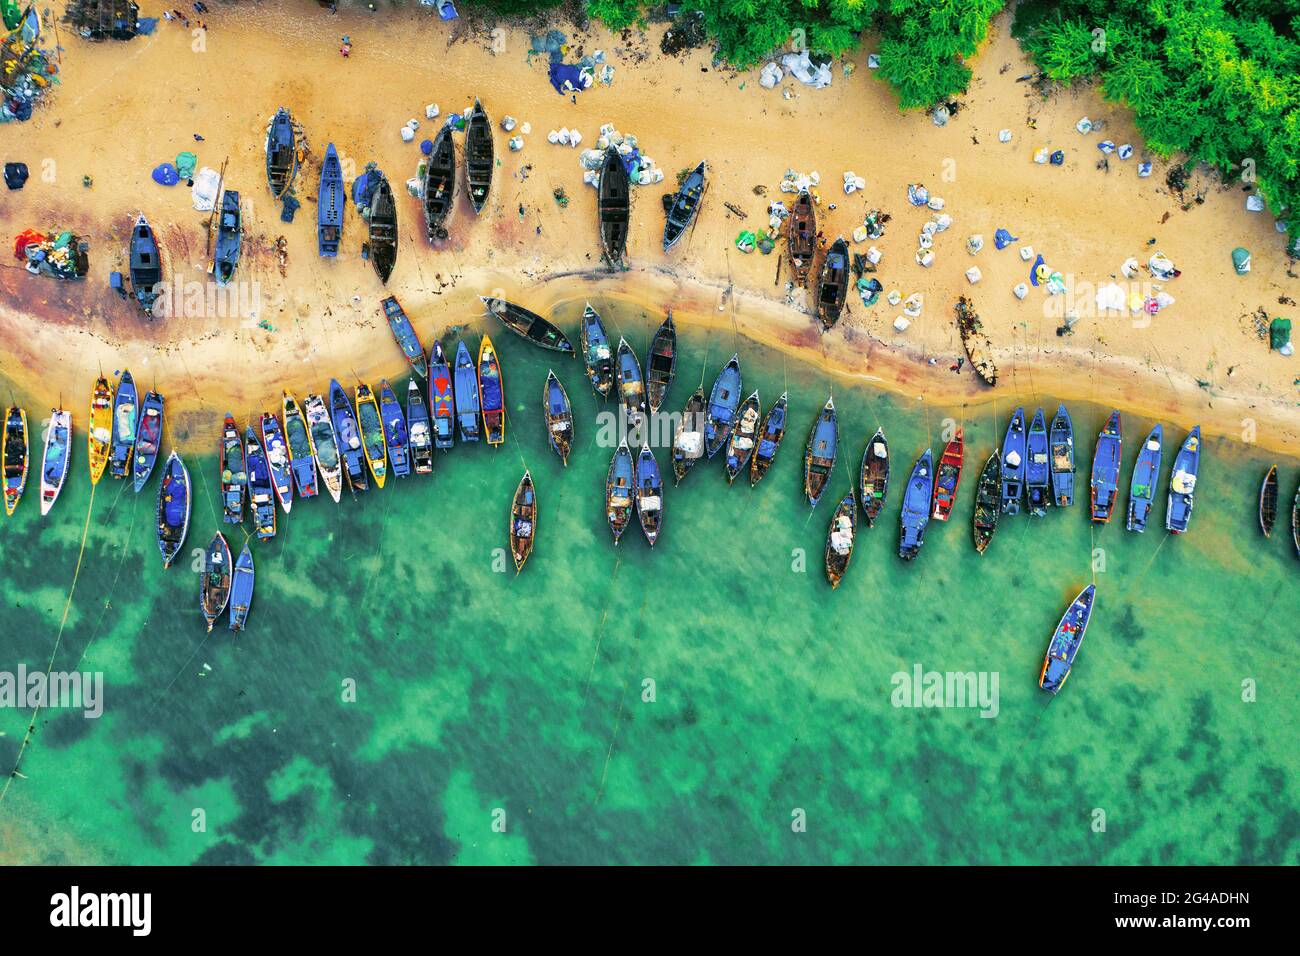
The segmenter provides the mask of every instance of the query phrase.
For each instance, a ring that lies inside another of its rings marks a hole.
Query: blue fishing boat
[[[461,441],[479,441],[480,436],[478,380],[475,365],[465,344],[462,340],[458,343],[453,381],[455,409]],[[435,424],[437,421],[437,405],[435,404]]]
[[[340,502],[342,487],[342,463],[333,423],[326,402],[320,395],[309,393],[305,399],[304,410],[318,473],[327,490],[336,503]]]
[[[318,250],[321,257],[336,257],[339,249],[343,229],[346,200],[346,192],[340,164],[334,144],[330,143],[327,148],[321,170],[318,195]]]
[[[1017,407],[1012,417],[1005,435],[1002,451],[1001,508],[1002,513],[1012,515],[1019,514],[1024,493],[1025,460],[1027,452],[1027,440],[1023,408]]]
[[[157,517],[158,522],[157,537],[164,568],[169,567],[182,548],[188,529],[191,507],[191,488],[188,472],[182,460],[176,452],[172,451],[163,468],[158,496]]]
[[[109,470],[112,477],[122,479],[130,475],[133,453],[138,427],[138,416],[137,393],[129,370],[123,370],[114,399],[112,434],[109,463]]]
[[[254,565],[251,551],[247,541],[235,562],[230,589],[230,604],[229,627],[233,633],[245,630],[253,596],[255,579]]]
[[[645,421],[646,407],[645,385],[641,367],[635,352],[624,338],[620,338],[616,356],[615,373],[624,426],[634,441],[641,437],[640,430]]]
[[[1038,408],[1031,422],[1026,440],[1026,464],[1024,478],[1029,514],[1034,517],[1043,517],[1052,500],[1050,486],[1049,436],[1043,410]]]
[[[266,145],[266,167],[268,183],[275,200],[281,200],[289,193],[299,167],[295,129],[289,110],[282,107],[277,110],[271,121],[268,131]]]
[[[1085,635],[1095,601],[1095,585],[1090,584],[1079,594],[1066,611],[1057,627],[1049,644],[1040,675],[1039,687],[1053,695],[1060,691],[1069,675]]]
[[[429,413],[416,379],[412,377],[408,382],[408,390],[406,416],[410,456],[414,473],[419,475],[432,473],[434,442]]]
[[[580,347],[583,355],[588,377],[594,391],[603,398],[608,398],[614,378],[613,354],[608,336],[600,316],[588,302],[579,324]]]
[[[263,448],[254,428],[250,425],[245,432],[245,456],[248,478],[249,501],[257,537],[263,540],[274,537],[276,530],[276,505],[271,474]]]
[[[223,512],[223,522],[241,525],[243,518],[244,495],[247,484],[247,468],[245,456],[245,447],[240,437],[238,428],[232,415],[227,413],[224,419],[220,444],[221,455],[220,459]]]
[[[769,410],[761,428],[759,440],[750,463],[750,477],[751,487],[755,486],[771,466],[785,434],[788,398],[788,393],[784,392]]]
[[[635,464],[625,438],[613,456],[608,470],[605,491],[607,518],[616,546],[619,541],[630,520],[635,503],[634,496],[636,491]]]
[[[916,557],[924,543],[924,533],[930,519],[930,505],[933,493],[933,468],[932,451],[928,448],[915,464],[904,491],[900,519],[900,537],[899,556],[909,561]]]
[[[816,507],[827,485],[837,457],[838,447],[838,421],[833,399],[829,398],[815,420],[808,436],[804,464],[804,490],[811,507]]]
[[[657,461],[647,442],[643,444],[636,462],[637,509],[641,526],[648,543],[652,548],[661,532],[663,511],[663,480]]]
[[[873,526],[883,507],[888,490],[890,473],[890,463],[888,443],[882,427],[878,427],[864,450],[859,472],[859,491],[862,509],[869,528]],[[956,482],[953,487],[954,497],[956,492]]]
[[[481,342],[478,363],[479,401],[482,413],[485,438],[488,445],[499,445],[504,443],[505,419],[503,378],[497,354],[489,336],[484,335]]]
[[[741,374],[738,354],[734,354],[721,371],[713,384],[708,405],[704,428],[705,450],[708,458],[714,457],[725,445],[729,438],[740,401]]]
[[[158,288],[162,281],[161,260],[154,232],[144,216],[140,213],[134,225],[129,246],[129,273],[133,294],[147,316],[151,314],[159,293]]]
[[[409,476],[411,470],[410,451],[410,438],[406,419],[401,406],[394,391],[386,380],[381,380],[379,388],[379,407],[390,470],[398,478]]]
[[[391,330],[404,355],[417,374],[422,375],[426,374],[426,358],[422,347],[411,323],[395,296],[389,296],[382,300],[382,306]]]
[[[1051,447],[1051,480],[1055,504],[1059,507],[1072,506],[1074,494],[1075,456],[1072,421],[1063,403],[1058,408],[1053,418],[1049,431]]]
[[[232,280],[236,270],[241,252],[242,230],[240,199],[239,192],[226,189],[222,196],[217,226],[213,271],[217,285],[224,286]]]
[[[369,487],[366,452],[352,405],[346,393],[336,379],[330,381],[329,406],[343,471],[353,492],[367,491]]]
[[[204,552],[201,582],[201,605],[209,634],[228,605],[232,580],[231,556],[228,544],[223,534],[218,531]]]
[[[574,432],[573,414],[571,405],[563,386],[552,370],[548,370],[548,376],[544,384],[543,409],[548,440],[552,448],[561,459],[562,465],[567,466],[567,459],[570,453]]]
[[[1169,532],[1176,534],[1184,533],[1188,528],[1193,508],[1195,488],[1198,476],[1201,445],[1200,425],[1194,427],[1183,443],[1176,455],[1170,480],[1166,519],[1166,527]]]
[[[684,178],[667,212],[662,249],[666,252],[679,240],[696,216],[705,187],[705,162],[701,161],[694,170]]]
[[[141,405],[141,409],[133,455],[134,489],[136,493],[140,492],[147,482],[156,463],[162,441],[164,402],[163,396],[151,390],[146,393]]]
[[[1162,458],[1162,425],[1156,424],[1142,445],[1135,463],[1131,481],[1127,522],[1127,529],[1140,533],[1145,531],[1153,504],[1155,491],[1158,485]]]
[[[436,341],[430,353],[427,377],[430,390],[430,410],[435,448],[448,449],[453,446],[456,423],[452,373],[447,361],[441,341]],[[465,382],[468,390],[472,373],[472,363]],[[477,434],[477,425],[475,421],[474,428]],[[467,349],[464,358],[468,360]],[[461,356],[458,351],[458,363]]]
[[[309,498],[318,495],[316,461],[313,440],[302,410],[293,395],[285,389],[282,399],[285,438],[290,458],[290,465],[299,498]],[[289,510],[289,497],[285,498],[285,511]]]
[[[70,411],[59,409],[52,409],[42,461],[41,480],[41,516],[47,515],[59,495],[65,482],[70,463],[72,432],[72,420]]]
[[[272,413],[267,412],[262,414],[260,421],[260,434],[268,468],[269,468],[275,496],[286,515],[291,510],[293,494],[293,469],[290,450],[278,417]]]
[[[1104,523],[1109,521],[1113,513],[1118,494],[1118,485],[1122,462],[1121,415],[1117,410],[1112,412],[1099,436],[1094,457],[1091,476],[1091,517],[1093,522]]]

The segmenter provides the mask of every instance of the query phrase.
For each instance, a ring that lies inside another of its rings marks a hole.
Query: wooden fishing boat
[[[630,520],[634,505],[633,495],[635,491],[635,464],[625,438],[612,457],[607,474],[605,493],[607,518],[616,546],[619,541]]]
[[[337,380],[331,380],[330,386],[329,407],[343,472],[353,493],[369,491],[369,481],[367,477],[366,451],[353,406],[346,393]]]
[[[837,414],[831,397],[826,403],[815,419],[808,436],[804,459],[804,490],[811,507],[815,507],[822,497],[837,458],[838,444],[838,427]],[[926,509],[928,515],[928,498]]]
[[[509,329],[522,338],[546,349],[571,355],[575,354],[573,346],[559,328],[537,314],[523,307],[498,298],[479,296],[488,313],[495,316]]]
[[[1113,513],[1118,494],[1118,484],[1122,461],[1120,412],[1113,411],[1099,436],[1093,461],[1090,485],[1091,497],[1091,520],[1096,523],[1105,523],[1109,521]]]
[[[904,491],[900,519],[900,533],[899,556],[906,561],[914,560],[924,543],[924,533],[930,519],[930,506],[933,496],[933,474],[932,451],[928,448],[915,464]]]
[[[42,460],[41,475],[41,515],[47,515],[61,491],[69,469],[72,435],[72,421],[70,411],[59,409],[52,409]]]
[[[129,370],[123,370],[114,396],[112,437],[109,460],[109,472],[112,478],[124,479],[130,476],[133,452],[138,428],[138,396]]]
[[[635,352],[624,338],[620,338],[616,356],[615,373],[624,426],[634,441],[641,437],[641,429],[645,421],[646,409],[645,383],[641,367]]]
[[[675,369],[677,349],[677,336],[671,312],[669,312],[653,338],[647,358],[646,371],[646,389],[647,401],[651,415],[657,414],[663,404],[675,375]]]
[[[314,442],[306,419],[294,396],[285,389],[282,393],[282,402],[284,425],[284,436],[289,456],[291,471],[299,498],[309,498],[318,495],[317,475]],[[283,502],[287,514],[289,510],[290,496],[286,496]]]
[[[1016,407],[1004,438],[1001,459],[1001,510],[1003,514],[1014,515],[1019,513],[1024,495],[1024,481],[1027,440],[1023,408]]]
[[[247,541],[235,562],[230,589],[230,604],[229,627],[232,633],[245,630],[253,596],[255,580],[255,570],[251,551]]]
[[[112,412],[113,400],[113,390],[106,377],[100,375],[93,387],[89,418],[88,443],[88,460],[92,485],[97,484],[105,471],[111,449],[113,416]]]
[[[470,203],[476,215],[481,213],[490,193],[495,161],[494,153],[493,132],[488,116],[477,98],[466,126],[465,161]]]
[[[156,463],[161,444],[164,418],[164,397],[155,391],[151,390],[146,393],[141,405],[141,413],[133,453],[134,489],[136,493],[140,492],[147,482]]]
[[[154,232],[144,216],[139,214],[133,228],[129,248],[129,274],[133,295],[146,315],[151,316],[159,293],[158,288],[162,281],[161,260]]]
[[[504,391],[501,367],[493,344],[488,336],[484,335],[481,342],[478,360],[479,399],[482,412],[487,445],[503,445],[505,428]]]
[[[549,370],[543,391],[543,408],[548,440],[552,448],[561,459],[562,464],[566,466],[572,443],[574,431],[574,422],[572,408],[566,392],[553,371]]]
[[[787,221],[787,251],[795,284],[800,287],[805,284],[814,260],[816,248],[816,228],[814,207],[810,193],[806,190],[799,193]]]
[[[748,466],[755,446],[757,433],[760,424],[761,404],[758,391],[754,390],[739,406],[736,424],[728,440],[726,455],[725,468],[728,484],[732,484],[736,476]]]
[[[242,217],[239,192],[227,189],[222,194],[215,244],[213,271],[215,280],[219,286],[225,286],[233,279],[240,257],[242,237]]]
[[[1066,408],[1062,403],[1058,408],[1053,418],[1049,431],[1051,447],[1051,481],[1055,504],[1060,507],[1072,506],[1074,494],[1075,456],[1072,421]]]
[[[666,217],[663,241],[663,248],[666,253],[681,237],[697,215],[705,186],[705,162],[701,161],[693,171],[686,176],[674,197]]]
[[[1299,485],[1293,502],[1292,520],[1293,543],[1297,556],[1300,557],[1300,487]]]
[[[608,398],[614,377],[613,355],[608,336],[600,316],[589,303],[585,307],[579,330],[580,342],[588,377],[594,391],[603,398]]]
[[[534,547],[537,516],[535,488],[530,472],[526,469],[513,497],[511,506],[510,539],[512,556],[518,573],[522,569]]]
[[[1068,678],[1086,632],[1095,601],[1095,585],[1091,584],[1084,588],[1067,609],[1051,638],[1040,674],[1039,687],[1054,695],[1061,689]]]
[[[224,419],[220,443],[221,485],[224,523],[242,524],[245,492],[247,484],[247,465],[245,455],[245,448],[233,416],[227,412]]]
[[[1269,539],[1276,520],[1279,495],[1279,484],[1277,474],[1277,465],[1272,465],[1267,473],[1262,483],[1259,498],[1259,521],[1261,529],[1265,537]]]
[[[229,603],[232,578],[232,573],[230,549],[224,535],[218,531],[205,550],[203,558],[203,571],[201,581],[201,606],[209,634]]]
[[[673,448],[673,467],[675,484],[679,484],[695,463],[704,456],[704,429],[707,407],[702,387],[698,387],[687,400],[681,419],[678,423],[675,434]]]
[[[5,418],[2,460],[3,464],[3,482],[4,504],[7,515],[12,515],[24,491],[29,467],[28,428],[25,410],[12,405],[7,411]]]
[[[955,308],[957,325],[968,359],[973,369],[988,386],[996,385],[998,371],[993,358],[992,346],[971,301],[963,295],[958,300]]]
[[[455,410],[460,434],[462,442],[478,441],[480,436],[480,401],[477,372],[468,350],[463,341],[458,343],[453,381]]]
[[[759,439],[750,463],[750,482],[752,488],[762,479],[773,462],[785,433],[786,425],[788,394],[784,391],[765,416],[759,435]]]
[[[825,568],[828,579],[833,589],[837,588],[848,566],[852,556],[857,527],[857,506],[854,494],[850,492],[841,499],[833,515],[829,526],[825,551]]]
[[[875,521],[883,507],[888,489],[890,470],[890,464],[888,443],[882,428],[878,428],[864,450],[859,473],[859,492],[862,510],[867,522],[868,527],[873,527]]]
[[[1198,476],[1201,447],[1200,425],[1194,427],[1185,440],[1176,455],[1170,479],[1166,518],[1166,528],[1170,532],[1177,535],[1187,531],[1193,509],[1195,488]]]
[[[273,197],[277,200],[282,200],[288,195],[298,171],[299,165],[295,128],[289,110],[281,106],[274,115],[268,128],[266,144],[266,169],[268,181]]]
[[[445,124],[435,137],[430,154],[425,161],[422,197],[427,233],[430,242],[434,243],[448,238],[447,223],[454,206],[456,187],[456,159],[451,127]]]
[[[274,488],[268,463],[260,439],[250,423],[245,432],[245,460],[247,469],[249,506],[257,537],[263,541],[275,537],[277,515]]]
[[[304,408],[316,466],[321,480],[336,504],[340,501],[342,488],[342,462],[337,440],[329,410],[322,396],[309,393],[306,398]]]
[[[169,568],[183,546],[187,534],[191,510],[191,488],[189,474],[180,456],[173,450],[165,463],[161,474],[157,508],[157,538],[164,569]]]
[[[711,390],[704,427],[705,452],[709,458],[714,457],[726,444],[734,425],[736,413],[741,399],[740,392],[742,381],[738,354],[734,354],[716,377]]]
[[[383,489],[389,466],[384,424],[380,414],[379,405],[373,392],[367,383],[359,383],[355,389],[356,412],[366,460],[372,477],[377,488]]]
[[[321,257],[336,257],[341,243],[346,203],[346,193],[341,167],[334,144],[329,142],[322,165],[318,189],[318,222],[317,226],[318,252]]]
[[[1025,491],[1028,504],[1028,513],[1033,517],[1043,517],[1052,499],[1050,484],[1050,446],[1046,422],[1043,410],[1038,407],[1028,430],[1026,442]]]
[[[839,319],[845,305],[850,278],[848,245],[844,237],[839,237],[832,245],[824,259],[818,285],[817,300],[817,317],[821,322],[824,331],[829,331]]]
[[[386,380],[381,380],[378,394],[380,419],[382,424],[382,443],[387,448],[388,467],[393,475],[399,478],[408,477],[411,471],[411,461],[410,442],[406,417],[394,391]],[[363,429],[367,427],[363,419]]]
[[[289,447],[278,417],[271,412],[263,412],[258,426],[275,497],[286,514],[291,511],[293,496],[293,470]]]
[[[413,376],[408,382],[406,416],[411,464],[416,475],[431,474],[433,465],[434,439],[429,412],[415,378]]]
[[[616,147],[611,146],[606,149],[598,180],[598,220],[600,237],[605,258],[612,267],[617,268],[622,266],[628,238],[630,211],[630,184],[627,170],[623,158]]]
[[[434,446],[445,450],[453,446],[456,423],[456,412],[453,393],[453,376],[441,342],[436,339],[430,353],[427,379],[430,390],[429,408]],[[471,363],[468,372],[476,390],[476,380]],[[415,418],[409,418],[413,424]]]
[[[399,346],[414,371],[421,376],[426,373],[426,358],[423,348],[411,323],[395,296],[389,296],[382,300],[382,307],[391,330]]]
[[[395,266],[398,248],[397,208],[390,184],[381,171],[375,170],[370,174],[378,177],[369,208],[367,254],[381,283],[387,283]]]
[[[931,515],[934,520],[947,521],[955,504],[963,465],[964,447],[962,430],[958,429],[953,439],[947,442],[935,474]]]
[[[1159,480],[1162,457],[1162,425],[1156,424],[1142,445],[1133,469],[1126,526],[1128,530],[1140,533],[1145,531],[1154,501],[1154,497]]]
[[[637,458],[635,471],[637,496],[636,502],[640,525],[649,545],[653,547],[662,529],[663,505],[663,481],[657,461],[648,443],[643,443]]]
[[[981,554],[986,550],[997,527],[1000,514],[1001,495],[1000,494],[1002,465],[1000,453],[995,450],[986,463],[979,476],[973,519],[973,532],[976,551]]]

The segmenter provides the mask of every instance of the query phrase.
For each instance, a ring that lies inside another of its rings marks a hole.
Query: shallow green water
[[[928,441],[940,452],[943,411],[838,385],[843,444],[832,489],[812,516],[800,492],[802,443],[828,380],[742,343],[746,391],[759,386],[765,406],[789,384],[793,426],[775,466],[758,489],[726,486],[717,459],[667,493],[665,532],[652,552],[634,526],[616,551],[605,528],[601,490],[610,450],[593,445],[595,404],[576,361],[550,355],[496,329],[511,416],[505,448],[458,448],[436,460],[435,473],[336,507],[327,497],[297,504],[274,542],[254,545],[259,578],[248,634],[233,641],[223,627],[205,640],[196,575],[184,562],[163,574],[152,532],[157,477],[141,497],[105,480],[97,491],[84,560],[54,666],[105,672],[105,716],[45,710],[0,812],[10,860],[54,862],[586,863],[1296,863],[1300,840],[1295,657],[1300,566],[1284,533],[1265,543],[1253,523],[1262,462],[1230,443],[1210,441],[1190,535],[1127,534],[1118,520],[1094,535],[1081,505],[1038,521],[1007,518],[985,557],[974,554],[969,525],[976,470],[1001,436],[988,407],[965,421],[969,464],[953,522],[932,527],[914,565],[896,559],[898,494],[906,470]],[[60,628],[90,497],[80,434],[73,480],[44,524],[33,491],[0,530],[0,668],[46,668]],[[892,440],[895,482],[884,522],[863,534],[841,590],[831,593],[820,565],[827,523],[878,421]],[[1000,692],[996,719],[972,709],[892,707],[892,676],[919,663],[925,670],[997,672]],[[1069,599],[1095,576],[1099,605],[1069,686],[1051,701],[1035,685],[1047,638]],[[506,511],[525,461],[537,479],[539,544],[522,576],[507,570]],[[538,406],[548,365],[560,373],[579,414],[577,447],[566,471],[546,447]],[[679,409],[708,359],[709,379],[734,349],[730,336],[687,333],[669,406]],[[217,527],[216,460],[189,458],[198,491],[187,549],[201,547]],[[0,774],[12,766],[31,711],[0,710]],[[1072,405],[1081,446],[1089,446],[1105,410]],[[1125,480],[1148,424],[1126,417]],[[655,321],[626,314],[622,327],[643,351]],[[1288,504],[1300,464],[1282,464]],[[1243,681],[1257,681],[1256,702],[1243,702]]]

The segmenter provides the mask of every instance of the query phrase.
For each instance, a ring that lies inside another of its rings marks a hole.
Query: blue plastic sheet
[[[155,182],[161,185],[168,186],[175,186],[180,180],[179,174],[175,166],[170,163],[163,163],[154,169],[152,173],[152,177]]]
[[[1007,247],[1010,243],[1018,241],[1018,237],[1012,236],[1007,229],[998,229],[995,233],[995,246],[999,251]]]
[[[585,88],[583,81],[583,68],[576,64],[566,64],[559,62],[552,62],[549,66],[549,75],[551,84],[559,94],[566,95],[577,92],[582,92]]]

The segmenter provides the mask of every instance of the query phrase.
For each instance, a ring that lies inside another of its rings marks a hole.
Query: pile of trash
[[[84,277],[88,270],[88,242],[70,231],[47,234],[28,229],[18,236],[15,243],[15,258],[25,262],[25,268],[33,274],[42,274],[61,279],[79,279]]]
[[[593,86],[597,79],[604,85],[611,85],[614,77],[614,67],[606,61],[604,50],[598,50],[593,54],[584,57],[576,63],[564,63],[564,57],[569,48],[566,35],[558,30],[551,30],[544,34],[533,35],[530,41],[529,58],[535,55],[546,54],[549,58],[548,76],[551,84],[558,94],[567,96],[582,92]]]
[[[603,163],[606,150],[612,146],[617,150],[622,158],[632,185],[650,185],[664,181],[664,172],[654,164],[654,160],[640,153],[637,139],[634,135],[621,133],[611,124],[604,124],[601,129],[595,148],[584,150],[581,155],[580,162],[584,170],[583,181],[592,187],[599,184],[599,171]]]
[[[946,231],[953,223],[952,217],[944,211],[946,204],[942,197],[932,196],[923,184],[909,184],[907,188],[907,200],[911,206],[926,207],[932,211],[932,218],[924,224],[918,239],[918,247],[914,255],[915,261],[924,268],[928,268],[933,264],[935,257],[933,246],[936,235]]]
[[[29,120],[36,104],[52,85],[58,83],[58,67],[52,53],[39,49],[37,43],[40,35],[39,20],[33,7],[27,13],[13,30],[0,39],[0,123]]]
[[[829,60],[819,63],[813,62],[806,50],[796,53],[788,53],[781,57],[779,61],[769,61],[760,72],[760,85],[765,89],[772,89],[782,82],[786,75],[792,75],[804,85],[820,90],[832,84],[832,74]]]

